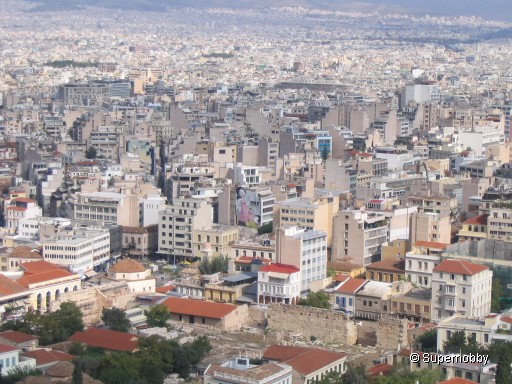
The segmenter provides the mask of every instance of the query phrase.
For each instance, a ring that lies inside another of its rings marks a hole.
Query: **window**
[[[451,274],[450,279],[453,280],[455,279],[455,274]]]

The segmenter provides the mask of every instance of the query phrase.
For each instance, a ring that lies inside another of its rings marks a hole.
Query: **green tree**
[[[343,383],[350,384],[368,384],[369,381],[367,376],[365,367],[362,365],[354,366],[351,364],[349,364],[346,371],[342,376]]]
[[[136,382],[136,380],[140,378],[141,367],[140,362],[135,355],[128,353],[113,353],[105,355],[105,356],[100,366],[100,372],[98,378],[100,380],[105,384],[123,384]]]
[[[104,308],[102,314],[102,320],[106,326],[115,331],[128,332],[130,326],[130,322],[127,318],[125,312],[118,308],[114,307],[110,309]]]
[[[323,292],[319,291],[320,292],[310,292],[306,298],[302,298],[298,301],[298,305],[307,306],[326,309],[331,309],[331,303],[328,295]]]
[[[71,302],[63,302],[58,311],[55,311],[49,315],[55,317],[58,323],[61,330],[61,335],[63,341],[75,333],[84,329],[83,316],[81,311],[75,303]]]
[[[166,306],[162,304],[160,304],[151,308],[147,314],[147,320],[148,326],[153,327],[166,327],[167,322],[170,318],[170,314]]]
[[[314,384],[343,384],[346,382],[342,380],[342,376],[337,372],[329,372],[321,379],[319,380],[315,380]]]
[[[452,333],[450,337],[444,342],[443,346],[443,350],[445,353],[449,353],[458,352],[464,349],[467,345],[467,341],[466,336],[464,331],[457,331]]]
[[[336,269],[332,266],[328,266],[327,269],[327,276],[330,277],[335,277],[336,275]]]
[[[493,278],[492,284],[491,299],[491,311],[496,313],[500,311],[502,308],[501,301],[500,303],[500,298],[503,297],[504,291],[503,293],[503,288],[501,282],[498,278]]]
[[[430,352],[432,351],[436,352],[437,342],[437,329],[432,329],[422,334],[416,338],[416,341],[422,345],[422,351],[426,352]]]
[[[86,150],[85,155],[87,159],[95,159],[97,156],[97,150],[93,147],[91,146]]]
[[[71,384],[83,384],[83,373],[81,367],[81,365],[79,361],[75,361],[73,362],[74,366],[74,370],[73,372]]]
[[[512,343],[508,342],[509,343],[501,343],[492,345],[489,347],[491,351],[490,350],[491,359],[495,358],[494,359],[498,364],[496,372],[496,384],[501,384],[512,383],[511,367],[512,361]]]
[[[199,265],[199,272],[204,275],[207,275],[226,271],[228,267],[228,258],[222,255],[218,255],[210,258],[206,257],[202,259]]]

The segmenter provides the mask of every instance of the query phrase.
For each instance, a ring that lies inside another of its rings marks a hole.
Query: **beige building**
[[[487,235],[488,231],[487,229],[488,215],[484,214],[472,218],[463,222],[462,224],[462,228],[457,234],[459,242],[469,240],[476,240],[487,239]]]
[[[155,252],[158,248],[158,224],[154,224],[146,227],[138,228],[140,227],[123,227],[122,247],[125,253],[133,257],[146,257]]]
[[[193,236],[193,255],[196,257],[208,257],[220,255],[228,256],[230,249],[230,244],[238,241],[239,237],[239,228],[230,226],[214,225],[215,226],[200,228],[194,231]]]
[[[324,231],[327,235],[327,246],[331,248],[333,229],[333,218],[339,209],[339,197],[331,193],[318,194],[314,199],[301,198],[293,199],[277,202],[274,206],[274,228],[279,228],[282,226],[299,226],[308,230]]]
[[[159,239],[158,252],[163,255],[181,258],[193,257],[194,253],[193,244],[194,232],[199,229],[212,227],[213,223],[213,209],[211,203],[206,200],[201,200],[186,198],[181,199],[175,199],[174,204],[167,207],[165,211],[160,212],[159,217]]]
[[[435,213],[439,214],[439,217],[442,217],[454,215],[458,210],[458,205],[456,197],[450,197],[438,195],[428,195],[422,196],[417,195],[413,196],[409,196],[407,200],[411,206],[418,206],[418,213]]]
[[[381,245],[387,241],[388,224],[386,218],[382,213],[359,210],[354,210],[350,211],[340,211],[334,218],[334,232],[332,246],[332,259],[336,260],[349,257],[353,259],[355,263],[364,266],[376,261],[380,261],[381,251]]]
[[[451,225],[449,216],[442,216],[436,213],[413,213],[411,216],[411,228],[410,233],[411,243],[414,244],[419,241],[432,242],[447,244],[451,244]]]
[[[95,192],[91,193],[78,193],[75,198],[73,205],[74,219],[83,220],[89,220],[132,227],[139,227],[139,206],[137,196],[114,192]]]
[[[489,216],[487,220],[487,238],[490,239],[499,240],[507,242],[512,242],[512,201],[499,200],[501,201],[494,201],[491,205]]]

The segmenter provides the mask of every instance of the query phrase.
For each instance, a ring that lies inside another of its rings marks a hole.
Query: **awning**
[[[88,278],[95,276],[97,273],[93,270],[91,270],[84,273],[84,275]]]

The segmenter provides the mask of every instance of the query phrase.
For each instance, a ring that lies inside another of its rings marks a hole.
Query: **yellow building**
[[[390,315],[400,318],[404,318],[414,322],[427,323],[430,321],[430,310],[432,293],[430,289],[426,288],[422,289],[413,288],[410,282],[401,281],[393,284],[393,293],[390,298]]]
[[[222,281],[206,284],[205,285],[204,298],[207,300],[225,303],[234,303],[240,300],[243,295],[243,290],[250,284],[257,280],[257,273],[249,272],[244,272],[224,277]]]
[[[392,283],[404,279],[405,277],[404,263],[402,261],[384,260],[382,261],[375,262],[366,266],[366,279],[383,282],[388,282]]]
[[[336,275],[347,275],[353,278],[357,278],[365,273],[365,267],[361,265],[354,263],[352,258],[343,259],[331,262],[328,263],[328,270],[330,269],[334,270]]]
[[[230,250],[230,244],[237,242],[239,238],[239,228],[234,226],[216,225],[212,227],[194,230],[193,235],[193,254],[195,257],[212,256],[222,255],[227,256]]]
[[[458,233],[458,238],[459,242],[467,240],[476,240],[487,239],[487,227],[488,215],[483,214],[470,219],[462,223],[462,229]]]

